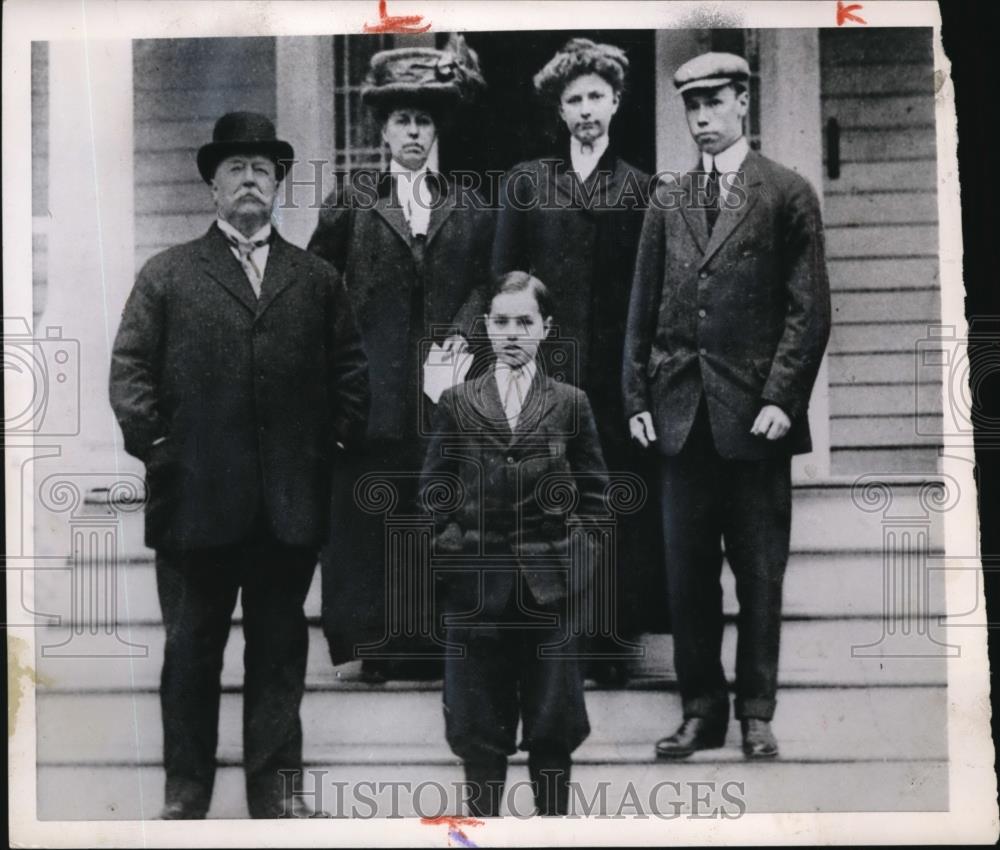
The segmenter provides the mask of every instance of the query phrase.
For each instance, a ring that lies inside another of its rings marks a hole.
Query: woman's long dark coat
[[[619,548],[621,635],[665,628],[665,598],[656,479],[631,442],[623,408],[620,381],[626,319],[637,248],[650,188],[650,176],[619,158],[610,145],[587,180],[582,183],[572,168],[568,154],[517,164],[506,177],[491,264],[497,275],[513,270],[529,271],[543,281],[554,297],[554,325],[557,331],[547,345],[546,367],[585,390],[591,401],[609,473],[624,472],[641,477],[648,493],[646,507],[639,513],[623,518],[619,532],[629,543]]]
[[[328,196],[308,248],[341,270],[368,356],[372,402],[365,448],[342,456],[335,473],[330,542],[323,555],[323,620],[334,664],[355,658],[355,645],[380,638],[384,630],[387,515],[365,511],[354,488],[365,474],[387,479],[398,492],[395,515],[411,513],[424,453],[431,406],[421,389],[422,366],[431,340],[440,341],[455,332],[468,333],[485,309],[495,217],[493,211],[473,202],[469,194],[457,198],[454,186],[437,174],[429,184],[435,200],[426,237],[413,239],[401,208],[394,198],[389,174],[357,173],[345,189]],[[406,653],[408,644],[395,642],[392,649]]]

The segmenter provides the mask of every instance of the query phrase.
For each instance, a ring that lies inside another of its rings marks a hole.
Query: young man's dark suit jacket
[[[637,260],[626,335],[623,389],[626,416],[651,411],[658,440],[653,445],[665,455],[677,455],[691,429],[701,396],[705,398],[716,448],[722,457],[749,459],[803,453],[812,450],[806,409],[830,331],[830,298],[818,201],[807,180],[751,150],[743,163],[745,199],[733,208],[722,207],[710,238],[703,209],[696,207],[695,171],[684,176],[681,181],[661,186],[645,218]],[[783,439],[773,442],[751,435],[750,429],[763,404],[778,405],[792,420],[792,429]]]
[[[110,397],[129,453],[146,462],[149,494],[146,521],[146,543],[155,549],[186,550],[229,545],[245,538],[264,513],[279,541],[295,546],[318,547],[325,538],[328,518],[330,462],[337,442],[352,443],[363,433],[369,400],[366,358],[340,275],[327,263],[273,234],[259,301],[221,231],[213,224],[203,237],[157,254],[142,268],[124,310],[112,355]]]
[[[787,563],[791,516],[790,457],[811,449],[807,405],[830,331],[830,300],[818,200],[805,178],[751,151],[742,165],[741,196],[727,198],[709,237],[704,208],[698,207],[693,173],[661,189],[647,214],[639,247],[626,339],[623,386],[626,415],[651,411],[657,439],[652,445],[661,455],[661,498],[675,658],[685,717],[728,718],[728,688],[720,659],[723,624],[719,586],[720,538],[735,576],[741,605],[736,684],[737,716],[770,720],[774,712],[781,622],[781,580]],[[774,442],[750,433],[756,417],[765,404],[778,405],[792,420],[789,434]]]
[[[472,611],[481,603],[483,616],[490,620],[503,612],[514,586],[512,570],[504,571],[485,584],[486,599],[479,599],[476,559],[506,552],[522,574],[537,603],[553,609],[566,599],[571,586],[584,591],[590,577],[579,572],[588,566],[570,557],[568,521],[587,522],[608,516],[604,495],[608,480],[589,400],[582,391],[537,373],[512,433],[499,397],[493,370],[443,392],[437,410],[421,479],[427,508],[432,509],[437,499],[428,495],[434,488],[441,495],[460,483],[459,497],[435,514],[434,552],[438,555],[463,555],[455,571],[438,572],[449,611]],[[578,571],[571,583],[568,569]]]

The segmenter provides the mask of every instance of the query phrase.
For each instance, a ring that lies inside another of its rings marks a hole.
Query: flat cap
[[[716,88],[736,82],[745,82],[749,80],[750,70],[748,63],[743,57],[729,53],[708,52],[695,57],[682,65],[674,75],[673,82],[679,93],[695,89],[705,89]]]

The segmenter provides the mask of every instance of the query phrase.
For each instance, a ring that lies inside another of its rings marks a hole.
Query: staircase
[[[791,560],[786,574],[779,703],[774,725],[782,750],[778,762],[748,764],[741,755],[738,724],[732,722],[727,746],[678,763],[656,762],[652,744],[681,720],[669,634],[645,637],[642,673],[621,690],[588,686],[587,700],[593,734],[575,754],[574,778],[588,801],[598,795],[597,810],[633,812],[624,796],[630,782],[641,800],[673,806],[661,783],[712,782],[738,787],[748,812],[942,810],[948,807],[946,648],[936,618],[944,612],[944,580],[934,560],[943,552],[942,503],[933,497],[935,481],[913,476],[890,476],[861,489],[841,480],[795,487]],[[38,809],[39,819],[138,819],[155,817],[163,801],[158,679],[164,646],[151,553],[141,545],[142,515],[127,512],[116,519],[117,568],[106,568],[93,546],[76,545],[77,559],[35,574],[34,611],[62,614],[61,624],[36,629]],[[319,573],[307,602],[311,640],[303,718],[307,769],[322,772],[306,779],[306,790],[320,789],[322,805],[336,814],[350,813],[352,791],[339,803],[335,783],[439,782],[449,789],[463,774],[445,743],[439,682],[393,682],[375,687],[359,681],[356,663],[332,668],[319,625]],[[219,751],[220,764],[210,818],[246,818],[240,754],[241,721],[242,635],[237,618],[226,654]],[[97,498],[61,526],[36,508],[36,526],[70,539],[87,517],[107,517],[108,505]],[[734,667],[736,600],[729,569],[723,574],[727,622],[724,646],[726,670]],[[395,815],[442,814],[440,797],[431,790],[415,802],[402,794]],[[519,813],[530,812],[530,795],[525,786],[509,799]],[[513,759],[508,782],[528,779],[523,756]],[[374,796],[384,817],[390,804],[389,785]],[[689,812],[692,795],[684,790],[680,806]],[[355,814],[371,816],[370,806],[356,803]]]

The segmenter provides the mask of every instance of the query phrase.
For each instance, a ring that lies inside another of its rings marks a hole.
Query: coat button
[[[700,356],[701,355],[705,355],[708,353],[707,352],[706,348],[703,347],[699,349]]]
[[[515,459],[511,456],[507,456],[506,460],[508,464],[513,464]]]
[[[705,271],[703,271],[699,274],[700,279],[704,280],[708,278],[709,274]]]
[[[701,308],[698,312],[698,316],[701,318],[705,318],[707,314],[706,310]]]

